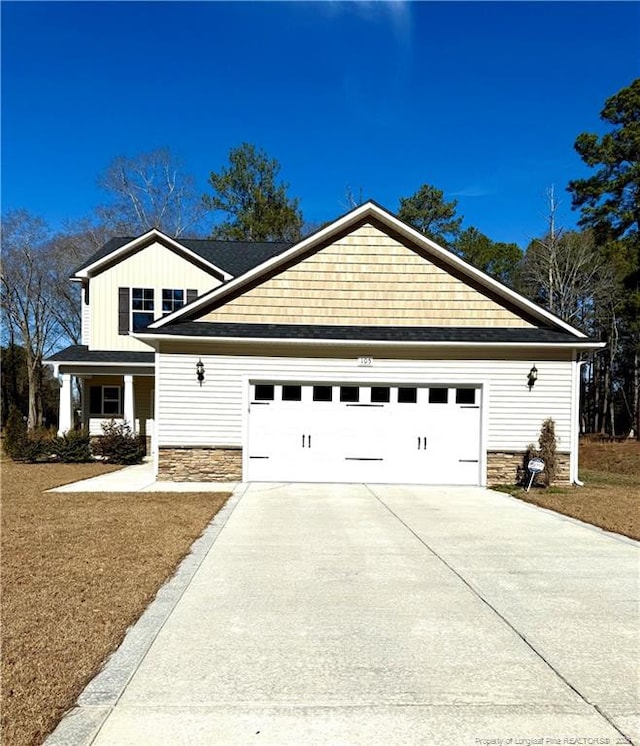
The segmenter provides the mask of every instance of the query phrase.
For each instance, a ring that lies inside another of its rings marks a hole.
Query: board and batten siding
[[[88,287],[82,287],[81,296],[81,344],[90,346],[91,342],[91,308],[88,295]]]
[[[129,335],[118,334],[118,288],[123,287],[130,288],[137,287],[154,289],[155,306],[154,311],[156,318],[161,317],[161,289],[197,289],[199,295],[218,286],[220,281],[175,252],[156,242],[137,252],[97,275],[90,280],[91,323],[90,346],[94,349],[150,351],[149,346]]]
[[[408,248],[373,225],[366,224],[238,297],[201,317],[200,321],[348,325],[462,326],[531,327],[530,323]]]
[[[527,386],[527,374],[534,360],[523,355],[518,359],[442,359],[408,360],[375,358],[371,367],[359,367],[355,358],[311,357],[307,358],[231,355],[181,354],[160,352],[157,384],[158,421],[158,442],[160,446],[242,446],[246,379],[270,381],[353,383],[367,384],[386,383],[393,385],[488,384],[483,397],[488,451],[521,451],[530,443],[537,442],[543,420],[551,416],[555,420],[558,450],[568,452],[571,448],[571,419],[572,363],[568,354],[564,360],[536,360],[540,377],[531,392]],[[201,358],[205,368],[205,381],[201,387],[197,384],[195,364]]]

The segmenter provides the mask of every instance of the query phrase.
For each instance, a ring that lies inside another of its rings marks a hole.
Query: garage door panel
[[[336,384],[293,384],[252,384],[252,394],[270,395],[273,385],[273,399],[265,403],[251,399],[249,415],[249,480],[284,481],[388,482],[426,484],[478,484],[480,480],[479,466],[480,430],[480,389],[468,389],[461,394],[457,389],[444,386],[437,387]],[[297,398],[296,402],[282,400],[293,393]]]

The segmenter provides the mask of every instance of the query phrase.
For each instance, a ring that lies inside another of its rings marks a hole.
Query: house
[[[528,443],[537,442],[542,422],[550,416],[556,422],[561,480],[577,481],[580,354],[603,345],[460,259],[370,201],[295,244],[258,244],[172,239],[155,230],[133,239],[113,239],[74,273],[72,280],[82,285],[82,345],[69,347],[50,358],[60,378],[60,430],[71,427],[71,377],[78,378],[83,391],[83,423],[96,435],[104,419],[123,418],[150,439],[158,480],[331,481],[482,485],[514,481]]]

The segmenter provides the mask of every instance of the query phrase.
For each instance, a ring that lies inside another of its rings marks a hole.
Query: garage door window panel
[[[398,403],[417,403],[417,388],[413,387],[398,387]]]
[[[318,385],[313,387],[313,401],[320,402],[331,402],[333,398],[333,392],[331,386],[322,386]]]
[[[382,387],[378,386],[376,387],[371,387],[371,403],[390,403],[390,387]]]
[[[476,401],[476,389],[472,388],[457,388],[456,391],[456,404],[471,405],[475,405]]]
[[[256,401],[274,401],[274,385],[266,384],[256,384],[254,396]]]
[[[359,388],[356,386],[341,386],[340,389],[340,402],[355,403],[359,402]]]
[[[302,400],[302,387],[299,385],[282,385],[282,401],[294,402],[298,402]]]
[[[429,388],[429,404],[448,404],[448,388]]]

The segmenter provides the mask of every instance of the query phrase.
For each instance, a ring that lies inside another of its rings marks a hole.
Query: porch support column
[[[124,393],[123,412],[125,421],[130,427],[132,432],[135,432],[134,398],[133,375],[124,375]]]
[[[71,430],[73,421],[72,404],[72,379],[71,374],[63,373],[60,377],[59,402],[59,425],[58,434],[60,435],[67,431]]]
[[[89,411],[89,386],[86,378],[77,378],[78,386],[80,395],[81,409],[81,423],[82,429],[88,432],[90,424]]]

